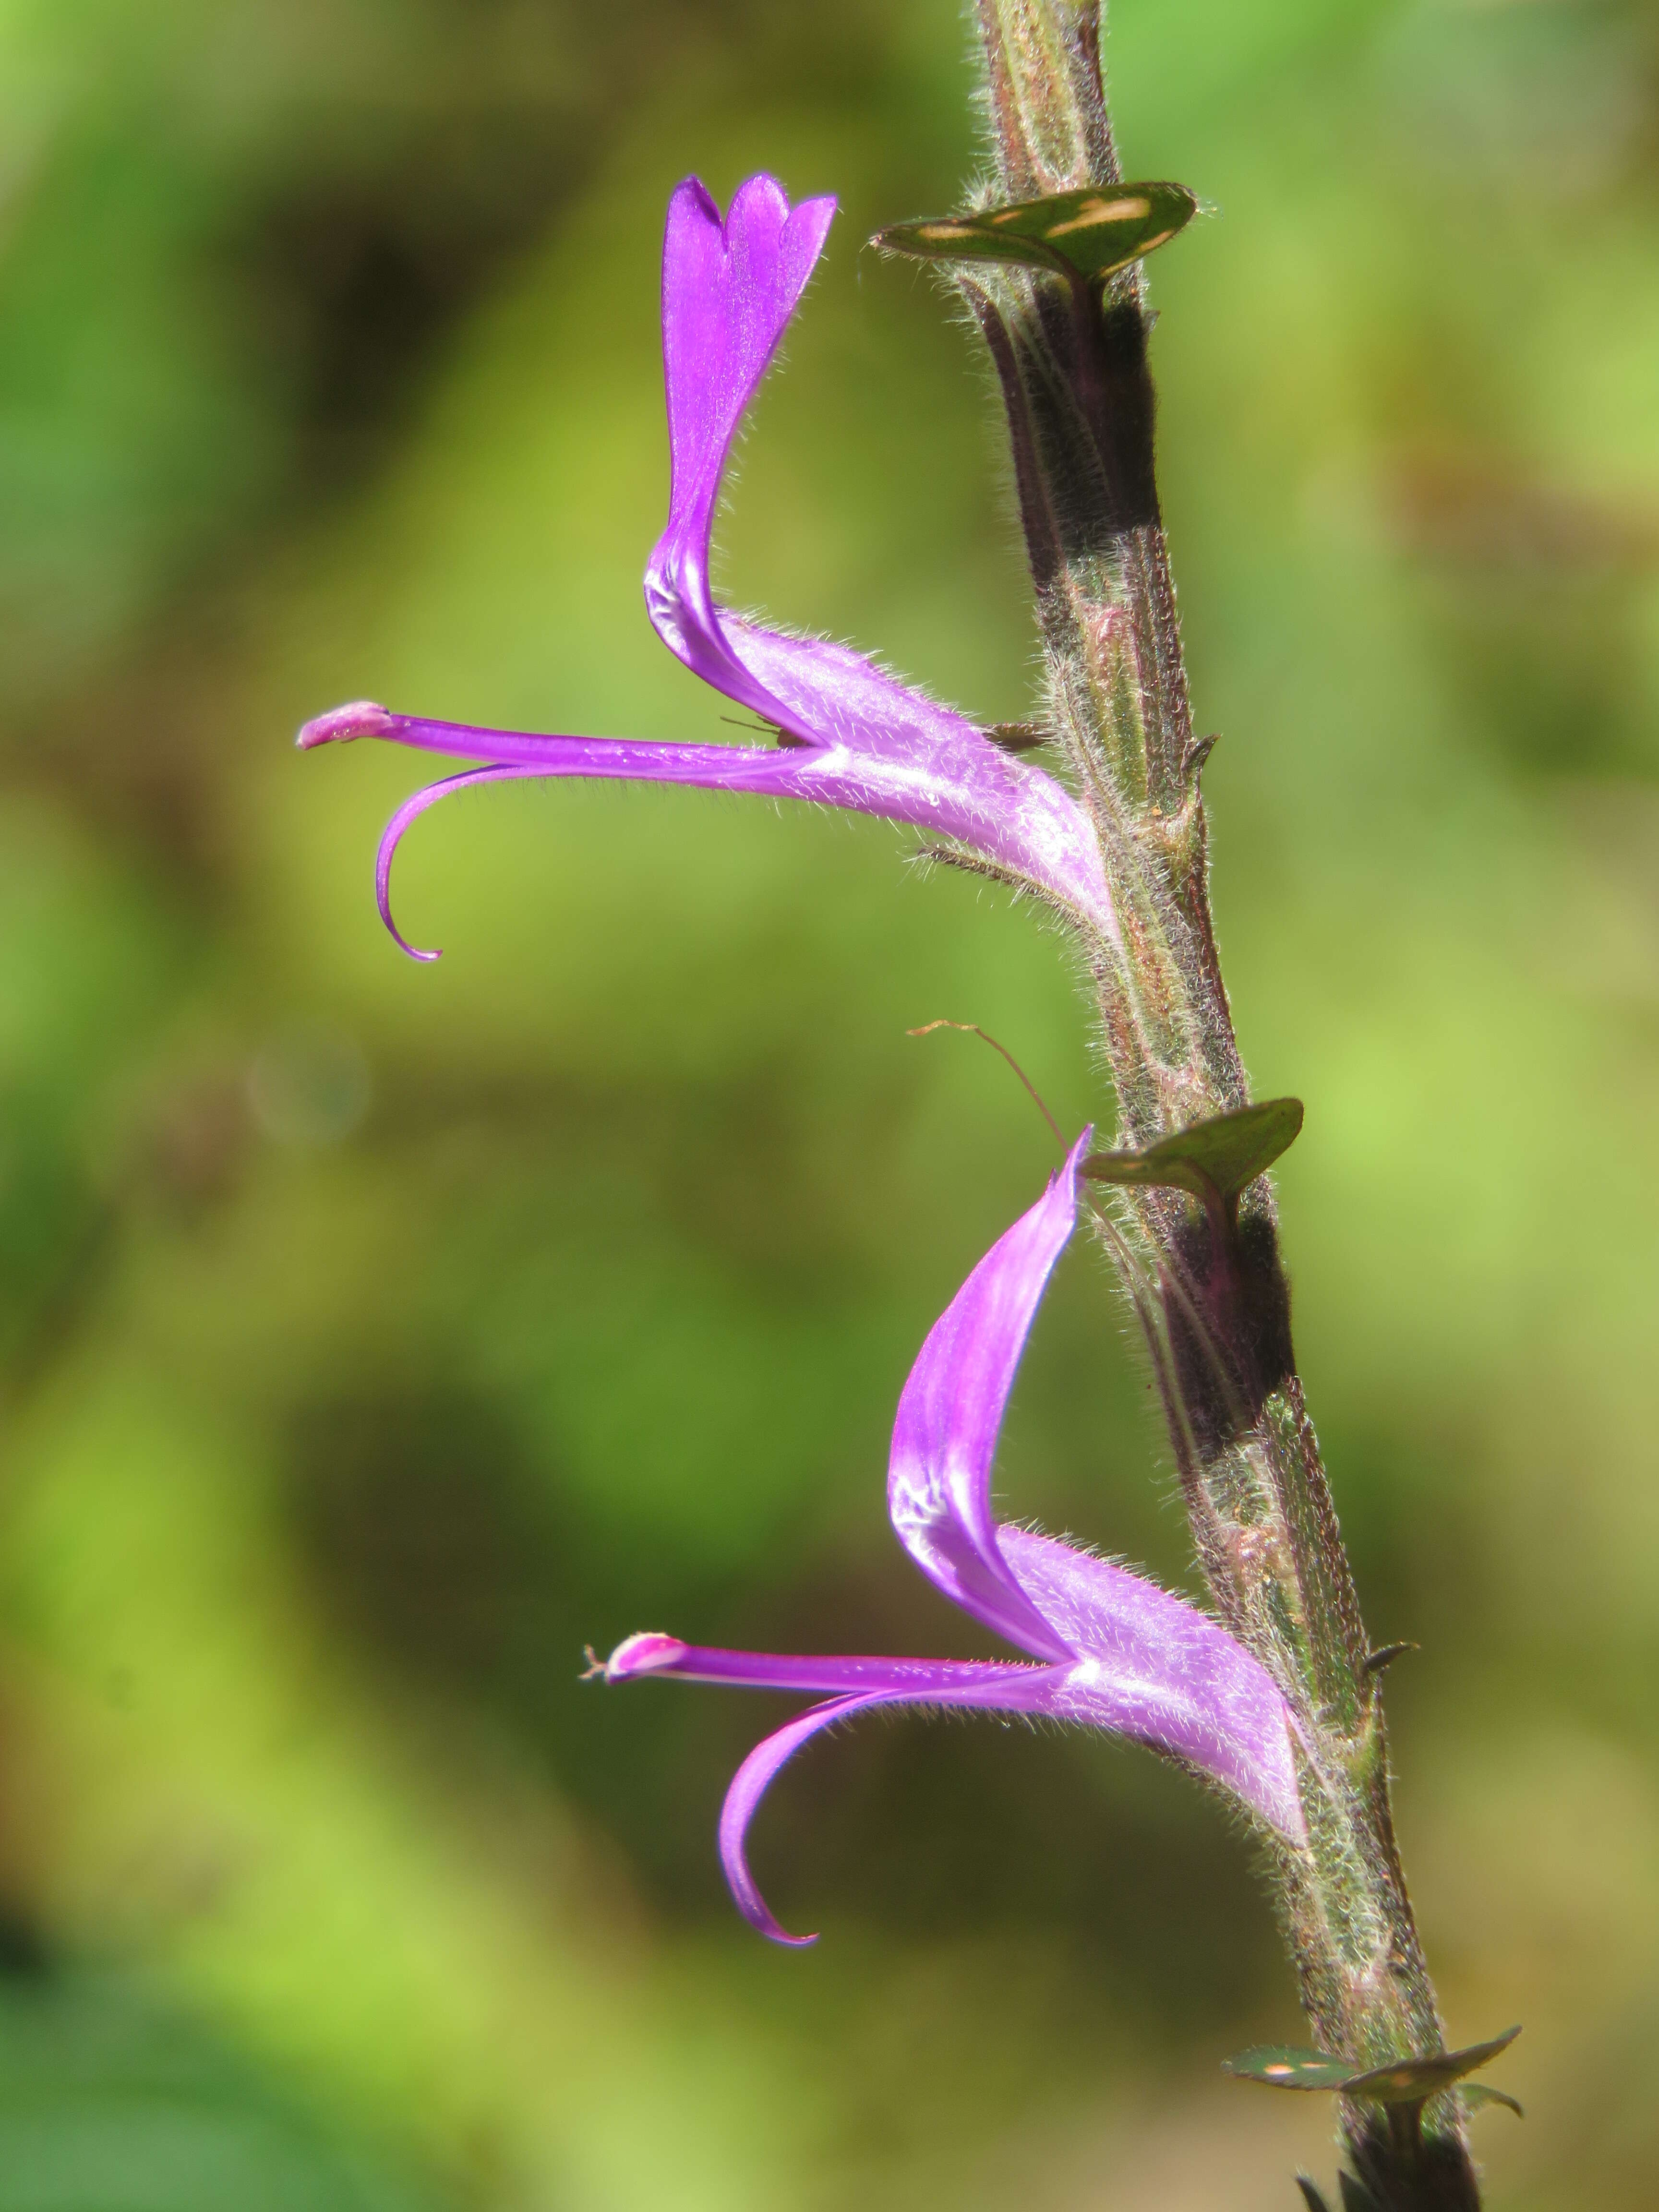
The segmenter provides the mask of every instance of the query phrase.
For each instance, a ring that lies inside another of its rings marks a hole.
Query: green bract
[[[1495,2039],[1452,2052],[1435,2053],[1370,2069],[1357,2068],[1348,2061],[1307,2049],[1286,2046],[1256,2046],[1224,2062],[1224,2071],[1270,2086],[1298,2090],[1337,2092],[1361,2100],[1385,2105],[1420,2105],[1429,2097],[1447,2089],[1505,2050],[1521,2032],[1518,2025]],[[1485,2085],[1473,2085],[1463,2093],[1474,2103],[1500,2102],[1519,2113],[1521,2107],[1512,2097]]]
[[[1179,1188],[1203,1199],[1213,1194],[1231,1201],[1286,1151],[1302,1128],[1304,1109],[1299,1099],[1286,1097],[1265,1102],[1199,1122],[1141,1151],[1095,1153],[1084,1161],[1081,1172],[1095,1180],[1119,1184]]]
[[[883,229],[872,241],[884,251],[924,258],[957,262],[993,261],[1023,264],[1093,280],[1104,280],[1174,237],[1197,211],[1197,199],[1186,187],[1169,182],[1135,182],[1084,189],[963,216],[921,220]]]

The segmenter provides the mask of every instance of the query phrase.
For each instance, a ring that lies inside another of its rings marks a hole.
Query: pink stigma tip
[[[684,1656],[688,1647],[678,1639],[660,1632],[642,1632],[628,1638],[613,1651],[605,1666],[605,1678],[608,1682],[629,1679],[643,1674],[672,1668]]]
[[[344,705],[308,721],[301,730],[295,741],[300,749],[307,750],[331,742],[344,742],[361,737],[391,737],[396,733],[397,720],[385,708],[374,702],[360,701]]]

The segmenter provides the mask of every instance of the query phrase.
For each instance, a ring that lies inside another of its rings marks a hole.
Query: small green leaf
[[[1329,2091],[1380,2104],[1419,2105],[1488,2063],[1512,2043],[1521,2032],[1518,2025],[1497,2039],[1452,2052],[1425,2055],[1368,2069],[1356,2068],[1351,2062],[1310,2050],[1286,2046],[1256,2046],[1223,2063],[1223,2071],[1271,2086],[1307,2091]],[[1520,2111],[1504,2093],[1481,2089],[1478,2084],[1462,2092],[1480,2103],[1495,2099]]]
[[[884,251],[924,258],[956,262],[988,261],[1018,264],[1103,281],[1176,236],[1197,210],[1197,199],[1187,188],[1172,183],[1146,182],[1093,187],[975,213],[896,225],[876,234],[873,243]]]
[[[1309,2049],[1289,2046],[1255,2046],[1223,2062],[1222,2070],[1239,2078],[1255,2080],[1271,2086],[1303,2090],[1339,2090],[1344,2088],[1355,2073],[1352,2063]]]
[[[1472,2109],[1494,2103],[1503,2106],[1520,2118],[1524,2118],[1522,2107],[1514,2097],[1490,2085],[1474,2082],[1464,2082],[1460,2092],[1467,2106]]]
[[[1356,2074],[1346,2086],[1346,2094],[1382,2103],[1417,2103],[1447,2087],[1483,2066],[1509,2046],[1522,2031],[1518,2025],[1494,2039],[1452,2052],[1428,2055]]]
[[[1302,1128],[1304,1109],[1299,1099],[1281,1097],[1196,1123],[1139,1152],[1094,1153],[1082,1163],[1082,1173],[1097,1180],[1119,1184],[1180,1188],[1204,1199],[1212,1193],[1231,1200],[1288,1149]]]

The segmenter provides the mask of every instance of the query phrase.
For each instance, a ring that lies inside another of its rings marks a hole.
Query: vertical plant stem
[[[1004,397],[1045,653],[1050,723],[1092,817],[1122,928],[1123,953],[1103,952],[1096,985],[1126,1146],[1138,1147],[1249,1099],[1210,919],[1201,768],[1212,741],[1195,738],[1153,465],[1153,398],[1139,267],[1096,288],[1011,264],[987,264],[957,278],[989,349]],[[1103,1200],[1102,1231],[1146,1327],[1200,1559],[1221,1616],[1273,1673],[1297,1714],[1308,1847],[1276,1858],[1280,1907],[1316,2041],[1366,2065],[1443,2049],[1440,2022],[1394,1838],[1382,1696],[1328,1481],[1295,1367],[1272,1192],[1259,1178],[1233,1214],[1168,1190],[1115,1191]],[[977,0],[1000,200],[1026,199],[1121,180],[1101,79],[1099,14],[1093,0]],[[1419,2137],[1390,2130],[1373,2111],[1345,2106],[1344,2132],[1353,2166],[1379,2207],[1478,2204],[1455,2094],[1430,2103]]]

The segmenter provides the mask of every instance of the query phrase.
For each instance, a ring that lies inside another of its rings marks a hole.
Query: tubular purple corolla
[[[398,810],[380,842],[376,885],[380,913],[397,942],[417,959],[438,957],[410,947],[392,922],[388,890],[391,864],[402,835],[430,804],[465,784],[542,776],[611,778],[748,792],[825,803],[909,824],[966,848],[1115,946],[1121,939],[1097,844],[1084,811],[1056,781],[1029,762],[1012,758],[967,720],[890,678],[848,647],[769,631],[719,609],[708,577],[712,523],[731,443],[822,250],[836,204],[824,198],[791,207],[775,180],[761,174],[739,188],[726,221],[696,179],[679,185],[670,201],[663,264],[663,342],[672,471],[669,521],[648,562],[644,587],[651,620],[665,643],[702,680],[780,729],[782,743],[763,747],[672,744],[498,731],[396,714],[368,701],[336,709],[305,725],[297,741],[305,749],[368,735],[482,764],[421,791]]]
[[[1031,1657],[1022,1661],[957,1661],[864,1656],[796,1656],[706,1649],[654,1632],[628,1638],[605,1662],[607,1681],[653,1674],[825,1696],[757,1747],[733,1778],[720,1819],[720,1847],[727,1881],[745,1917],[773,1940],[793,1943],[767,1909],[746,1863],[746,1832],[767,1786],[793,1753],[818,1731],[878,1705],[1005,1711],[1098,1727],[1146,1744],[1216,1781],[1261,1824],[1292,1845],[1305,1842],[1287,1705],[1263,1668],[1224,1629],[1194,1606],[1124,1568],[1053,1538],[995,1522],[989,1492],[994,1452],[1013,1376],[1042,1292],[1075,1221],[1077,1169],[1092,1133],[1085,1131],[1043,1194],[980,1262],[927,1337],[901,1396],[890,1460],[889,1509],[898,1537],[923,1572],[953,1601]]]

